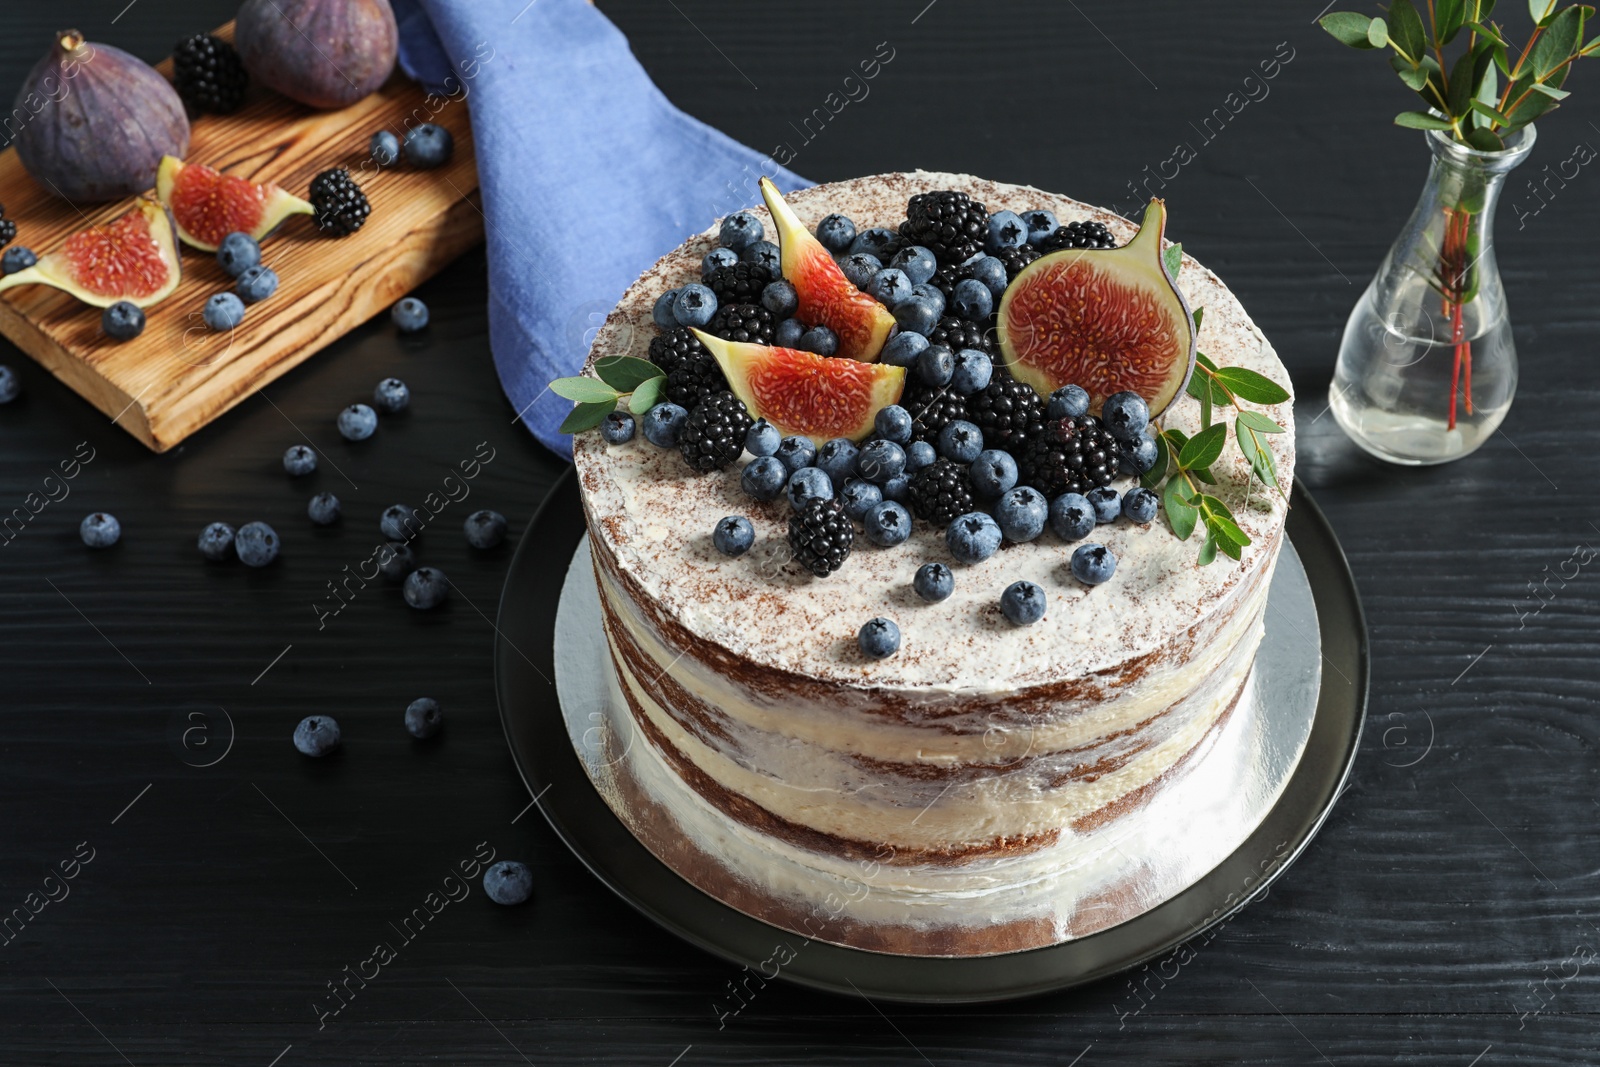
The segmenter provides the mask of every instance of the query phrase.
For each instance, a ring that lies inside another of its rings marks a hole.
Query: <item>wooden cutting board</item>
[[[174,293],[147,311],[147,328],[133,341],[115,342],[100,331],[100,312],[49,286],[20,286],[0,294],[0,332],[154,451],[165,451],[351,329],[382,311],[484,237],[472,139],[465,98],[432,96],[398,72],[379,91],[342,110],[318,112],[254,85],[243,107],[232,115],[195,117],[187,159],[258,181],[271,181],[304,198],[314,175],[337,164],[347,166],[373,205],[361,230],[342,239],[323,236],[309,216],[293,216],[263,242],[263,262],[278,274],[281,284],[273,297],[249,307],[243,323],[233,331],[211,332],[200,317],[206,299],[233,286],[212,255],[181,245],[182,281]],[[26,174],[13,148],[0,153],[0,203],[18,227],[16,242],[44,255],[74,231],[118,216],[132,201],[74,207]],[[384,128],[402,136],[407,126],[434,121],[454,135],[454,154],[446,165],[429,171],[401,164],[379,170],[367,157],[370,134]],[[231,41],[232,23],[215,32]],[[170,75],[170,59],[157,68]]]

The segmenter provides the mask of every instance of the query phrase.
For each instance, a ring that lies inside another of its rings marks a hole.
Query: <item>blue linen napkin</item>
[[[571,438],[556,429],[572,405],[546,389],[552,378],[578,373],[597,328],[628,286],[660,257],[722,215],[759,202],[758,178],[765,173],[785,192],[811,183],[672,106],[639,65],[621,32],[586,0],[392,0],[400,31],[400,66],[436,95],[433,105],[469,107],[485,221],[489,275],[490,341],[501,383],[521,419],[541,443],[570,459]]]

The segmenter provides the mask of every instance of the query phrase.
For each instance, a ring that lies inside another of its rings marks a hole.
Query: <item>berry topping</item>
[[[843,565],[851,550],[854,538],[854,527],[838,501],[830,499],[809,501],[804,510],[794,513],[789,520],[788,539],[796,560],[811,573],[819,577],[826,577]]]

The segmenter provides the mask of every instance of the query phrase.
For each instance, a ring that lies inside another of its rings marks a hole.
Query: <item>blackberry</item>
[[[1027,266],[1040,257],[1041,253],[1038,248],[1031,245],[1024,245],[1019,247],[1003,249],[994,255],[1005,265],[1008,282],[1013,279]]]
[[[928,248],[942,264],[959,264],[982,250],[988,227],[988,213],[984,205],[973,200],[965,193],[945,190],[914,195],[909,201],[906,220],[900,224],[900,233],[910,243]]]
[[[309,199],[313,207],[316,224],[322,232],[335,236],[346,236],[359,230],[365,222],[371,210],[369,201],[345,167],[336,167],[318,174],[310,184]]]
[[[1093,415],[1048,420],[1041,431],[1028,441],[1018,458],[1022,482],[1032,486],[1051,499],[1065,492],[1083,493],[1109,484],[1119,471],[1117,441]]]
[[[719,306],[734,304],[759,304],[762,291],[773,279],[772,271],[758,263],[741,262],[734,265],[717,268],[704,278],[704,283],[717,297]]]
[[[752,422],[743,404],[731,391],[724,390],[707,396],[690,413],[679,438],[679,449],[685,460],[694,470],[702,472],[721,469],[736,460],[742,453],[746,436]]]
[[[965,268],[958,264],[945,264],[938,267],[930,283],[942,293],[948,306],[951,300],[954,288],[960,281],[970,276]]]
[[[686,327],[678,327],[654,337],[650,342],[648,357],[663,373],[670,374],[690,358],[709,354],[691,330]]]
[[[1010,377],[997,374],[986,388],[968,398],[969,419],[982,430],[985,447],[1009,451],[1020,461],[1020,450],[1025,443],[1042,432],[1046,421],[1044,401],[1030,385]]]
[[[248,77],[239,54],[232,45],[210,34],[197,33],[178,42],[173,51],[174,84],[181,98],[194,112],[224,114],[237,110],[243,100]]]
[[[815,576],[825,577],[838,569],[848,557],[853,544],[854,528],[838,499],[814,499],[789,518],[788,540],[795,559]]]
[[[1075,221],[1063,225],[1041,240],[1037,248],[1040,253],[1047,253],[1065,249],[1109,249],[1117,247],[1115,240],[1103,224],[1095,221]]]
[[[998,361],[998,353],[987,330],[980,324],[947,315],[940,319],[938,325],[927,335],[930,346],[945,346],[955,353],[967,347],[985,352]]]
[[[967,419],[969,415],[968,400],[945,387],[931,386],[912,376],[908,376],[899,404],[912,416],[912,441],[923,441],[935,444],[940,431],[952,421]]]
[[[8,219],[0,218],[0,247],[3,247],[11,242],[15,238],[17,231],[17,227],[15,221]]]
[[[773,344],[777,320],[771,311],[757,303],[735,303],[721,305],[709,324],[708,333],[728,341],[750,343],[768,346]]]
[[[974,496],[967,466],[942,457],[913,474],[909,489],[909,503],[913,514],[938,526],[945,526],[961,515],[975,510]]]
[[[730,389],[729,385],[718,363],[712,355],[702,349],[699,353],[688,357],[667,373],[665,385],[666,396],[669,401],[691,412],[708,396]]]

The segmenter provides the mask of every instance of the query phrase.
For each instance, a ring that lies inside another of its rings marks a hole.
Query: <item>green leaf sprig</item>
[[[1600,50],[1600,36],[1584,43],[1585,24],[1596,9],[1580,3],[1557,9],[1558,0],[1528,0],[1534,29],[1513,63],[1510,58],[1512,47],[1501,25],[1487,21],[1496,0],[1425,0],[1426,23],[1412,0],[1391,0],[1387,19],[1350,12],[1334,12],[1318,20],[1328,33],[1349,47],[1366,50],[1393,49],[1389,62],[1403,83],[1419,95],[1429,110],[1401,112],[1395,119],[1397,126],[1450,132],[1454,141],[1485,152],[1503,150],[1507,135],[1527,125],[1571,94],[1562,88],[1575,60]],[[1467,46],[1451,62],[1444,52],[1465,30]]]
[[[657,365],[647,360],[626,356],[610,356],[597,360],[594,369],[598,377],[581,376],[558,378],[550,384],[551,391],[574,402],[576,406],[558,428],[561,433],[574,434],[595,428],[626,398],[628,411],[640,416],[660,401],[666,378]]]

